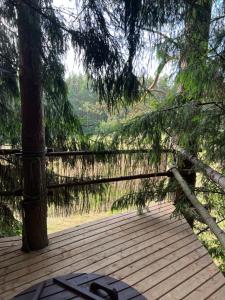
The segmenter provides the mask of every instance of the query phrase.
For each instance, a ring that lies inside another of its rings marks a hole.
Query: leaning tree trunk
[[[185,194],[192,204],[200,216],[208,226],[218,239],[225,250],[225,232],[218,226],[216,222],[204,207],[198,200],[196,196],[192,192],[188,185],[183,178],[179,172],[176,167],[172,167],[171,170],[174,175],[174,176],[180,185]]]
[[[23,159],[24,197],[22,202],[23,222],[23,244],[22,248],[24,251],[37,250],[42,248],[48,245],[47,226],[47,212],[46,191],[45,168],[45,141],[43,117],[41,69],[41,58],[40,54],[41,46],[41,40],[40,17],[35,8],[39,6],[40,0],[31,0],[27,3],[21,0],[17,0],[18,26],[19,52],[20,65],[19,67],[22,119],[22,143]]]
[[[183,149],[176,144],[176,142],[172,141],[173,147],[176,152],[181,154],[184,158],[194,165],[195,168],[199,169],[210,179],[217,184],[224,190],[225,190],[225,176],[222,174],[218,172],[209,166],[207,165],[196,157],[192,155],[187,151],[184,149]]]
[[[183,48],[181,49],[180,58],[180,73],[186,73],[185,80],[192,79],[196,71],[196,68],[202,68],[206,62],[208,46],[210,23],[211,18],[212,0],[200,0],[193,3],[187,2],[186,6],[185,27],[185,39]],[[177,158],[177,163],[179,170],[186,169],[190,169],[190,172],[184,174],[184,180],[188,183],[190,187],[194,188],[196,184],[196,173],[194,170],[192,162],[185,158],[178,155]],[[180,186],[178,186],[175,193],[175,205],[179,202],[185,202],[190,203],[188,199]],[[193,136],[189,141],[190,149],[191,154],[197,156],[198,146],[198,140],[193,140]],[[194,220],[192,215],[187,212],[184,216],[192,228],[193,226]],[[185,98],[187,90],[186,92],[185,82],[179,86],[179,93]],[[202,91],[200,91],[199,96],[200,98],[202,95]],[[193,126],[190,120],[189,127]],[[194,118],[194,111],[192,116]]]

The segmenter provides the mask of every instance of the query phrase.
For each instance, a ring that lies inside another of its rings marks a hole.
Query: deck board
[[[127,290],[121,285],[119,280],[122,280],[142,293],[148,299],[161,299],[165,300],[186,299],[214,299],[221,300],[225,299],[225,279],[213,262],[210,256],[194,234],[184,219],[178,220],[169,218],[174,208],[170,203],[152,205],[149,212],[139,216],[135,212],[120,214],[88,223],[49,235],[50,244],[47,248],[31,253],[24,253],[20,250],[21,244],[20,238],[16,237],[0,239],[0,288],[1,294],[0,299],[5,300],[10,299],[15,295],[37,283],[50,278],[71,273],[95,273],[112,276],[116,280],[108,283],[119,290],[119,298],[123,300]],[[44,299],[55,299],[51,294],[51,283],[48,288],[49,293]],[[130,294],[130,299],[139,299],[135,294]],[[72,294],[68,292],[68,300]]]
[[[190,293],[186,295],[185,300],[193,300],[197,299],[199,300],[203,300],[210,296],[211,294],[215,294],[223,285],[224,287],[224,278],[222,277],[221,276],[220,272],[219,272],[214,275],[214,276],[209,278],[209,280],[204,282],[203,284],[198,286],[194,292],[190,292]]]
[[[211,294],[210,296],[205,299],[209,300],[220,300],[224,299],[225,291],[225,285],[222,286],[222,287],[218,289],[215,293]]]

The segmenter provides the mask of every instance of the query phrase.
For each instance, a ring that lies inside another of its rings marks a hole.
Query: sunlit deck
[[[43,280],[70,273],[79,272],[106,274],[116,279],[111,285],[118,288],[117,280],[122,280],[139,291],[148,299],[194,299],[217,299],[221,300],[225,299],[225,279],[213,262],[208,253],[193,233],[186,221],[171,219],[170,215],[173,209],[172,205],[165,203],[160,205],[154,205],[150,207],[150,212],[139,216],[135,212],[120,214],[55,233],[50,235],[50,245],[46,248],[36,252],[24,254],[20,251],[21,243],[19,238],[0,239],[0,288],[1,294],[0,299],[8,300],[25,289]],[[119,299],[127,299],[123,288],[119,293]],[[42,299],[53,299],[49,293]],[[132,296],[128,299],[139,299]]]

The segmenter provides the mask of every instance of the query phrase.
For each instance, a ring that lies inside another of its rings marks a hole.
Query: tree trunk
[[[223,230],[218,226],[216,222],[211,216],[201,203],[198,200],[194,194],[193,194],[188,185],[183,178],[179,172],[176,167],[172,167],[171,170],[181,187],[185,194],[197,211],[198,213],[201,217],[218,239],[225,250],[225,234]]]
[[[184,73],[187,72],[189,76],[185,79],[193,77],[192,76],[195,72],[196,68],[201,68],[206,62],[208,46],[209,33],[211,16],[212,2],[211,0],[201,0],[190,3],[188,0],[186,6],[185,27],[185,37],[184,46],[181,50],[180,57],[180,73]],[[185,157],[181,157],[177,156],[177,163],[179,170],[186,169],[190,169],[191,171],[183,176],[185,180],[193,189],[196,184],[196,172],[192,170],[193,166],[192,162]],[[178,185],[175,195],[175,204],[181,201],[190,203],[182,190]],[[190,150],[193,155],[197,156],[198,146],[198,140],[189,139]],[[188,213],[184,216],[191,227],[194,225],[194,220],[192,215]],[[184,84],[180,84],[179,89],[179,93],[185,97],[186,89]],[[200,91],[199,97],[202,96]],[[195,126],[190,123],[190,126]]]
[[[20,65],[19,68],[21,100],[22,122],[22,138],[24,193],[24,200],[22,201],[23,221],[23,244],[22,248],[24,251],[37,250],[42,248],[48,245],[47,226],[47,207],[45,169],[45,142],[43,116],[42,93],[41,64],[40,49],[41,51],[41,40],[40,17],[34,8],[40,5],[40,0],[29,0],[29,6],[23,1],[17,0],[18,26],[19,52]]]
[[[192,155],[187,151],[178,146],[177,144],[173,142],[173,146],[176,151],[180,153],[183,157],[195,166],[195,168],[197,168],[201,170],[206,176],[217,184],[224,190],[225,190],[225,176],[222,174],[213,169],[209,166],[205,164],[200,160],[196,157]]]

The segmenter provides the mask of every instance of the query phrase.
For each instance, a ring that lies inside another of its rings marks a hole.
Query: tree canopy
[[[65,150],[87,148],[93,135],[100,135],[102,144],[111,142],[112,148],[121,148],[125,145],[140,148],[151,149],[152,164],[159,169],[164,149],[173,150],[171,139],[176,138],[178,144],[194,155],[201,157],[205,162],[215,166],[220,172],[224,172],[225,145],[223,141],[225,133],[225,102],[224,76],[225,72],[224,15],[224,2],[217,0],[203,0],[185,1],[169,0],[141,1],[127,0],[119,1],[97,0],[84,0],[74,4],[74,9],[69,11],[64,8],[55,7],[52,0],[34,1],[21,0],[17,1],[1,0],[0,17],[1,26],[0,35],[0,54],[1,58],[0,71],[0,114],[1,143],[8,143],[14,146],[21,144],[19,133],[21,129],[19,113],[21,92],[18,86],[18,70],[20,66],[18,43],[18,34],[17,11],[21,4],[37,14],[40,21],[41,43],[40,47],[41,67],[41,85],[43,89],[43,101],[45,108],[45,132],[47,146]],[[177,154],[169,157],[168,162],[175,160],[179,168],[191,170],[190,183],[192,189],[198,193],[203,193],[222,218],[225,214],[224,201],[224,191],[204,177],[197,176],[195,167]],[[140,190],[119,199],[114,205],[116,209],[129,205],[144,206],[147,195],[154,195],[161,199],[172,192],[176,193],[176,199],[184,200],[184,196],[176,185],[173,180],[162,180],[156,185],[144,184]],[[73,47],[77,60],[82,62],[87,78],[72,76],[66,80],[63,59],[70,45]],[[192,207],[185,201],[175,201],[177,213],[193,212]],[[158,66],[153,77],[149,61],[157,61]],[[95,102],[98,94],[101,106]],[[85,88],[88,79],[90,90]],[[213,200],[208,199],[213,195]]]

